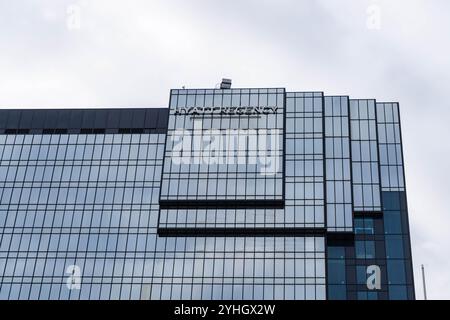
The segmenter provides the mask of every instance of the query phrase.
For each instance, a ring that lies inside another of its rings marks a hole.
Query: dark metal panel
[[[18,109],[12,110],[0,110],[0,129],[29,129],[36,133],[41,129],[66,129],[70,130],[85,129],[116,129],[120,128],[127,129],[152,129],[163,130],[162,133],[167,129],[168,109],[163,108],[133,109],[128,109],[38,109],[22,110]]]
[[[265,227],[263,228],[157,228],[158,235],[163,237],[184,236],[194,237],[217,236],[225,236],[230,235],[235,237],[256,236],[321,236],[325,235],[325,228],[271,228]]]
[[[0,110],[0,129],[4,129],[6,126],[9,113],[9,110]]]
[[[144,124],[146,128],[156,128],[157,118],[157,111],[156,111],[152,109],[147,109],[146,111]]]
[[[9,113],[5,129],[17,129],[19,124],[20,116],[20,111],[22,110],[9,110]]]
[[[120,111],[120,115],[119,128],[131,128],[132,126],[132,110],[128,109],[121,109]]]
[[[160,208],[169,209],[205,209],[209,208],[216,209],[222,208],[220,209],[236,209],[255,208],[264,209],[269,208],[280,209],[284,208],[284,200],[163,200],[159,200]]]
[[[93,128],[106,128],[106,122],[107,124],[109,110],[105,109],[103,110],[98,110],[92,111],[95,113],[94,120],[94,124]]]
[[[92,111],[93,110],[83,110],[83,116],[82,121],[81,128],[93,128],[94,126],[94,115]]]
[[[131,128],[144,128],[145,112],[147,110],[143,109],[135,109],[132,113],[132,124]]]
[[[61,129],[67,129],[69,126],[71,113],[70,110],[58,110],[58,115],[57,119],[56,128]]]
[[[46,110],[44,111],[40,111],[43,113],[44,117],[44,128],[47,129],[51,129],[55,128],[57,124],[58,114],[58,110]]]
[[[120,116],[120,110],[118,109],[112,109],[108,111],[107,125],[107,129],[108,128],[112,129],[119,128]]]
[[[42,110],[34,110],[30,111],[32,114],[32,118],[31,129],[42,129],[44,126],[45,115],[42,112]]]
[[[32,119],[33,113],[28,110],[23,110],[21,114],[19,129],[31,129]]]
[[[70,116],[69,129],[73,129],[80,128],[82,123],[83,114],[83,110],[71,110],[70,112]]]
[[[168,108],[167,111],[164,109],[159,109],[158,116],[157,128],[167,128],[168,120]]]

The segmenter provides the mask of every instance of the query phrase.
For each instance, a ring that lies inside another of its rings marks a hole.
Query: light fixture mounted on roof
[[[220,89],[229,89],[231,88],[232,80],[230,79],[223,78],[221,83],[220,85]]]

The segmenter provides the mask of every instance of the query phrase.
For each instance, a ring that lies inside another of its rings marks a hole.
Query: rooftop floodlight
[[[223,78],[221,83],[220,85],[220,89],[230,89],[231,87],[232,80],[230,79]]]

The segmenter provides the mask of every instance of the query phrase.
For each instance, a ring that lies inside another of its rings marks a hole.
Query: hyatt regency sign
[[[212,114],[235,115],[248,115],[267,114],[276,113],[278,108],[277,106],[257,106],[253,107],[247,106],[238,106],[236,107],[180,107],[175,109],[175,115],[197,115]]]

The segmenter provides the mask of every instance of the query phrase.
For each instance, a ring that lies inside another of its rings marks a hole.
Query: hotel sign
[[[276,106],[257,106],[253,107],[249,106],[239,106],[235,107],[179,107],[175,109],[175,115],[197,115],[212,114],[235,115],[245,115],[268,114],[272,114],[277,113],[278,107]]]

